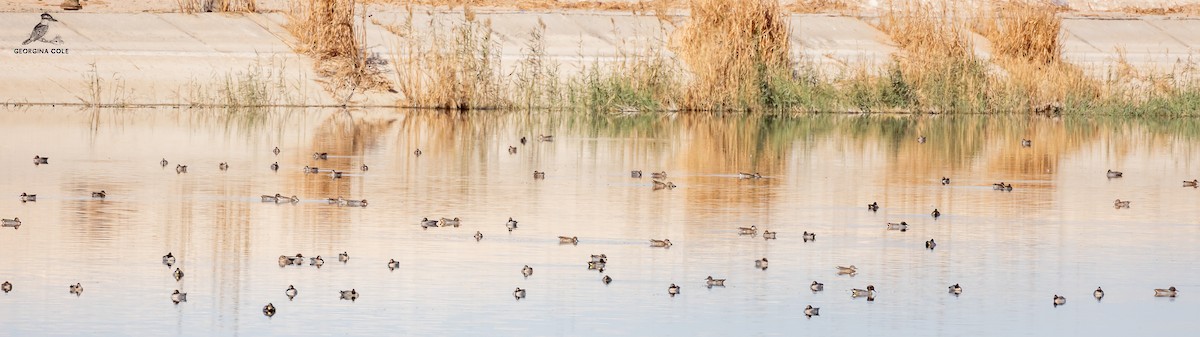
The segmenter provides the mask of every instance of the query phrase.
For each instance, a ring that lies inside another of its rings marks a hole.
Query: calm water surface
[[[1200,190],[1181,187],[1180,180],[1200,178],[1200,122],[967,116],[945,117],[816,115],[789,118],[656,116],[618,117],[557,113],[481,113],[464,116],[421,111],[297,111],[235,116],[204,112],[156,111],[81,111],[62,109],[0,110],[0,218],[21,217],[20,229],[0,228],[0,279],[14,283],[14,291],[0,295],[0,335],[478,335],[945,335],[1193,335],[1200,324]],[[278,255],[323,256],[326,266],[278,267]],[[736,227],[753,225],[779,232],[777,241],[738,235]],[[461,217],[462,227],[421,229],[420,218]],[[367,208],[331,207],[321,199],[340,196],[370,200]],[[653,191],[649,172],[665,170],[677,189]],[[305,164],[347,171],[341,180],[301,172]],[[299,204],[260,203],[259,194],[299,195]],[[172,251],[186,277],[177,282],[160,256]],[[604,274],[585,267],[591,253],[610,257]],[[851,299],[849,288],[877,287],[877,300]],[[1181,288],[1178,299],[1153,298],[1153,288]],[[855,277],[836,275],[834,266],[854,264],[861,270]],[[647,246],[650,238],[668,238],[676,244],[668,250]],[[356,302],[339,300],[338,291],[353,288],[362,294]],[[728,278],[727,287],[704,288],[704,277]],[[176,305],[169,298],[175,288],[188,293],[189,301]],[[821,308],[821,316],[806,320],[801,311],[808,304]],[[885,230],[885,222],[911,223],[907,232]],[[579,245],[559,245],[558,235],[579,236]],[[764,179],[738,180],[738,171],[760,172]],[[515,287],[528,288],[528,297],[518,302],[510,295]],[[1011,182],[1013,192],[992,191],[991,183]],[[1107,290],[1103,303],[1090,298],[1097,285]],[[279,310],[271,319],[260,312],[269,301]],[[959,298],[946,293],[954,282],[966,288]],[[683,286],[680,297],[666,295],[671,282]],[[38,202],[20,203],[21,192],[38,194]],[[1113,209],[1116,198],[1133,201],[1130,209]],[[813,279],[826,284],[824,293],[807,290]],[[1106,179],[1106,169],[1125,171],[1126,178]],[[68,294],[69,283],[84,286],[82,297]],[[521,226],[509,234],[503,225],[512,216]],[[33,155],[50,156],[49,165],[32,165]],[[1055,293],[1068,297],[1066,306],[1052,307]],[[283,292],[293,284],[300,294],[290,302]],[[768,270],[754,269],[754,260],[768,257]],[[802,242],[803,231],[817,232],[816,242]],[[104,201],[89,199],[92,190],[110,194]],[[555,134],[554,142],[536,142],[538,134]],[[923,249],[930,237],[940,243],[934,252]],[[874,200],[883,207],[875,214],[864,208]],[[398,259],[402,268],[389,272],[387,260]],[[527,280],[519,272],[525,264],[535,269]],[[176,174],[175,164],[189,165],[189,174]],[[313,160],[316,151],[330,153],[329,160]],[[644,170],[644,179],[629,178],[633,169]],[[533,180],[533,170],[546,171],[545,180]],[[343,250],[351,256],[347,264],[336,261]],[[935,207],[944,213],[939,220],[928,215]],[[1034,140],[1030,148],[1019,146],[1022,137]]]

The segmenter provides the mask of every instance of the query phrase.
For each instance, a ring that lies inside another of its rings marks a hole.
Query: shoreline
[[[683,13],[634,15],[626,11],[570,10],[525,11],[509,9],[423,7],[412,10],[371,1],[353,17],[365,61],[386,86],[372,89],[332,87],[320,60],[297,51],[299,43],[289,31],[289,16],[266,5],[267,13],[99,13],[58,11],[49,35],[61,36],[62,45],[38,43],[23,46],[11,36],[26,35],[36,18],[33,13],[0,12],[0,31],[10,38],[1,45],[14,52],[0,69],[0,91],[10,93],[2,105],[159,106],[259,107],[437,107],[453,109],[514,108],[538,106],[619,111],[700,111],[681,96],[695,83],[697,73],[673,45],[678,30],[694,18]],[[1123,104],[1122,96],[1137,106],[1162,97],[1172,101],[1169,116],[1188,115],[1197,76],[1191,55],[1200,45],[1200,18],[1105,12],[1100,15],[1079,11],[1059,13],[1062,63],[1092,85],[1107,85],[1115,75],[1128,77],[1105,98],[1082,106],[1069,97],[1030,99],[1028,103],[1005,102],[1022,96],[1019,83],[995,84],[1016,88],[1006,96],[968,104],[973,112],[984,106],[1005,110],[1074,112]],[[879,24],[889,16],[850,16],[836,13],[793,14],[783,11],[792,74],[781,79],[784,104],[766,106],[791,111],[848,110],[906,110],[912,113],[954,113],[956,104],[940,103],[903,62],[917,57]],[[981,82],[1010,81],[1019,75],[998,55],[993,42],[976,31],[964,30],[971,49],[966,61],[979,64]],[[876,94],[892,72],[903,72],[916,90],[909,103],[896,105],[878,97],[855,103],[853,97]],[[489,67],[487,77],[459,83],[438,82],[446,76],[464,77],[464,69],[435,73],[448,63],[476,62]],[[446,87],[500,92],[481,101],[431,91]],[[651,76],[670,76],[669,83],[654,83],[668,92],[643,92]],[[714,109],[723,111],[760,110],[762,105]],[[44,50],[64,53],[19,53],[14,50]],[[452,39],[471,28],[470,40]],[[138,26],[150,36],[130,33]],[[979,93],[1000,92],[997,86]],[[524,75],[538,82],[521,82]],[[1163,93],[1148,91],[1169,86]],[[1149,114],[1163,109],[1149,106]]]

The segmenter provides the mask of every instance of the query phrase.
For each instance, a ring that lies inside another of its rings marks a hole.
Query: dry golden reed
[[[394,53],[396,69],[396,82],[400,92],[405,98],[405,105],[456,110],[465,110],[503,107],[509,105],[503,97],[498,43],[494,40],[490,22],[477,22],[473,12],[469,9],[464,12],[462,21],[439,19],[431,19],[432,31],[425,34],[417,34],[413,31],[411,10],[402,26],[385,26],[402,39]],[[447,32],[441,22],[454,22]]]
[[[1008,74],[1007,85],[1020,97],[1024,97],[1023,107],[1038,112],[1053,112],[1069,102],[1091,101],[1099,97],[1099,84],[1088,78],[1079,68],[1062,61],[1063,47],[1062,19],[1057,15],[1064,8],[1041,2],[1016,0],[993,2],[979,9],[971,24],[973,29],[988,39],[995,55],[994,62],[1002,67]]]
[[[356,92],[367,90],[391,90],[390,85],[373,66],[365,50],[365,33],[355,28],[365,24],[365,17],[360,17],[361,22],[356,22],[355,12],[358,5],[358,0],[299,0],[292,3],[289,13],[289,20],[286,27],[300,42],[295,48],[300,52],[316,59],[318,72],[325,80],[326,89],[345,102]]]
[[[256,0],[175,0],[180,12],[187,13],[216,12],[257,12],[258,8]]]
[[[897,0],[890,3],[880,18],[878,28],[889,36],[905,52],[898,56],[892,73],[899,73],[904,81],[909,82],[918,94],[917,105],[919,109],[938,112],[979,112],[991,108],[990,103],[996,103],[998,94],[988,73],[987,65],[975,55],[968,31],[960,18],[964,16],[954,4],[945,2],[937,3],[912,0]]]
[[[683,109],[702,110],[742,110],[760,107],[767,94],[763,87],[771,77],[783,72],[790,75],[791,67],[790,60],[789,27],[777,0],[691,0],[690,5],[690,18],[676,33],[673,47],[691,72],[692,80],[683,100]]]
[[[452,8],[457,7],[475,7],[514,8],[524,10],[533,10],[537,9],[546,10],[571,9],[606,10],[645,12],[665,8],[675,8],[680,6],[681,0],[657,0],[625,1],[619,0],[605,1],[580,0],[576,1],[568,0],[369,0],[372,2],[411,5],[435,6]]]
[[[787,12],[800,14],[813,13],[846,12],[857,9],[857,6],[849,3],[843,0],[794,0],[785,5],[785,9]]]

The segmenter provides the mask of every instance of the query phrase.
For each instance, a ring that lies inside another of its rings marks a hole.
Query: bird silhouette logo
[[[33,42],[38,41],[45,43],[55,44],[56,45],[64,43],[59,35],[50,40],[45,39],[52,22],[59,22],[48,13],[42,13],[40,22],[35,26],[28,39],[23,42],[22,45],[27,45]]]

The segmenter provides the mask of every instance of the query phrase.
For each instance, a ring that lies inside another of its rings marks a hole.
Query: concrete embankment
[[[44,37],[23,44],[42,19],[39,12],[0,12],[0,102],[8,104],[64,104],[96,102],[107,104],[190,104],[218,102],[221,90],[232,90],[227,83],[254,77],[282,98],[277,103],[316,105],[392,105],[403,99],[400,93],[380,92],[344,97],[326,91],[312,59],[294,51],[295,39],[284,27],[287,17],[279,12],[254,14],[100,13],[84,11],[55,12]],[[476,9],[471,20],[489,22],[505,74],[529,54],[531,33],[543,27],[544,59],[559,64],[559,73],[567,77],[585,65],[616,60],[623,54],[659,50],[670,56],[670,34],[687,19],[685,13],[659,16],[613,11],[532,11]],[[1062,29],[1065,59],[1099,78],[1121,61],[1136,68],[1178,73],[1194,67],[1192,53],[1200,48],[1200,20],[1183,16],[1140,16],[1108,13],[1096,14],[1064,12]],[[900,51],[888,37],[870,24],[871,18],[826,14],[788,15],[793,53],[820,67],[823,73],[835,74],[848,69],[878,69]],[[410,11],[398,6],[370,5],[362,23],[366,46],[382,66],[384,79],[396,81],[395,63],[397,51],[407,48],[413,36],[433,36],[435,32],[446,33],[466,16],[462,10],[420,8]],[[976,53],[989,53],[985,39],[976,49]]]

